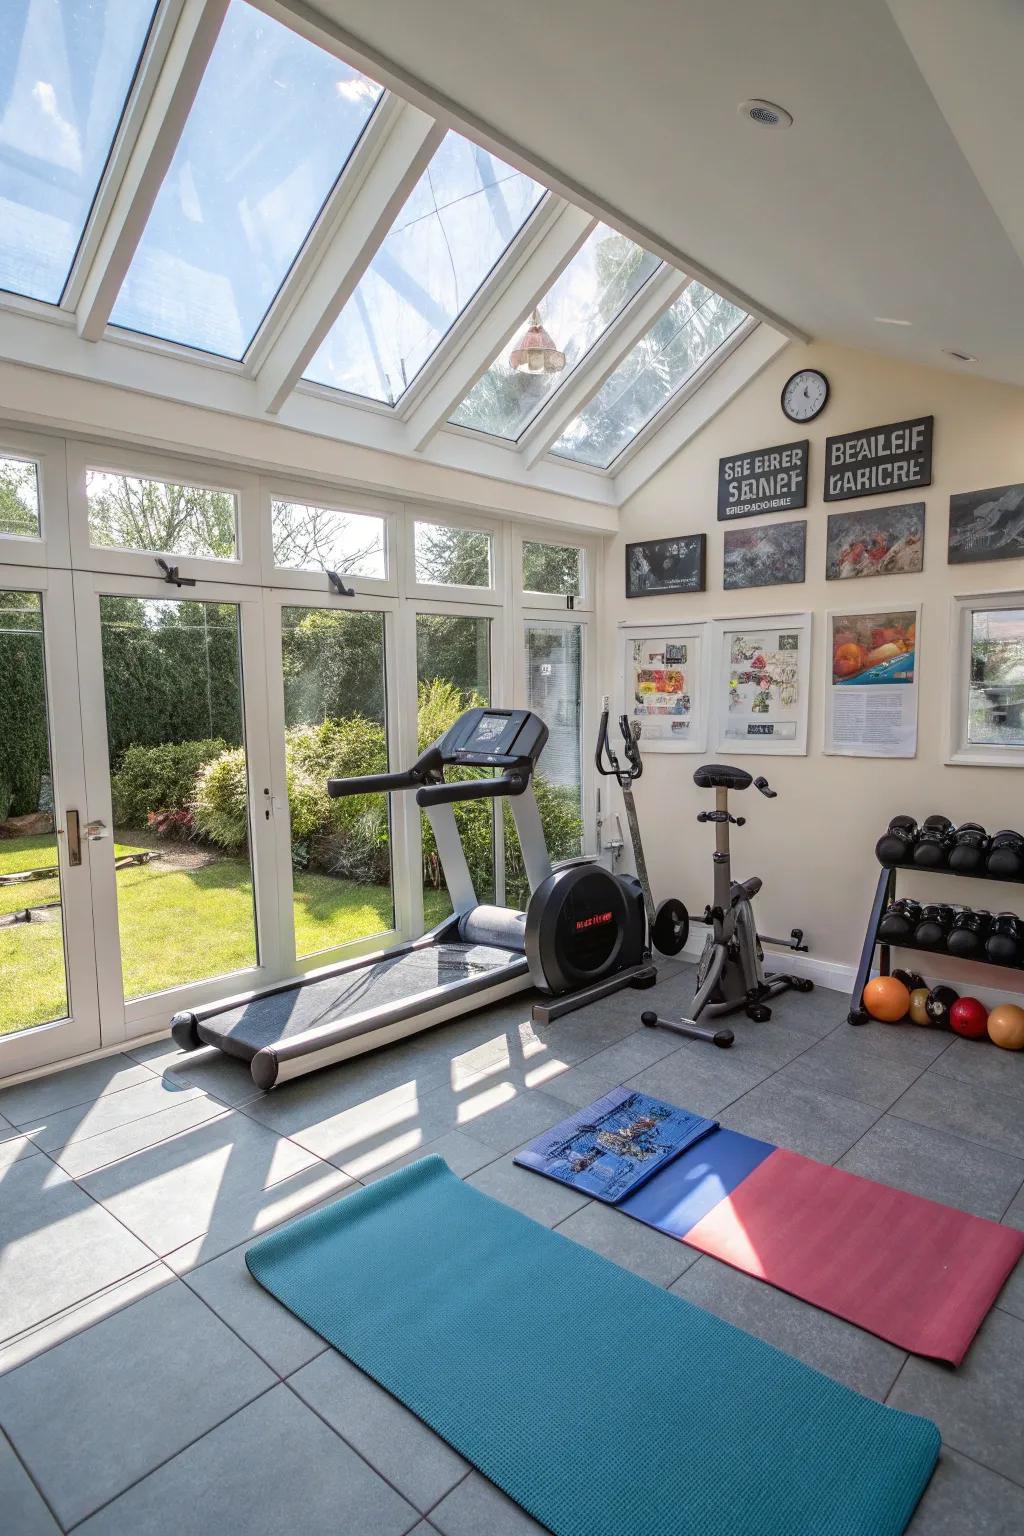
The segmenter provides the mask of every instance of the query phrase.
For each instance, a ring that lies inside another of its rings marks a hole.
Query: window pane
[[[118,325],[237,359],[242,357],[381,96],[380,86],[279,22],[239,0],[232,1],[182,136],[111,317]]]
[[[0,9],[0,287],[54,304],[60,300],[115,136],[155,8],[148,0],[8,0]]]
[[[282,611],[282,651],[285,703],[285,738],[293,872],[293,908],[297,957],[302,957],[390,930],[394,927],[388,795],[374,795],[332,800],[327,793],[327,779],[388,771],[384,658],[384,614],[377,612],[345,612],[293,606]]]
[[[582,551],[577,547],[555,545],[525,540],[523,546],[522,571],[523,588],[526,592],[579,596],[581,592]]]
[[[421,751],[438,739],[466,709],[490,703],[490,621],[483,618],[437,614],[417,614],[416,625],[418,699],[418,744]],[[466,853],[478,900],[484,903],[495,900],[494,849],[494,801],[478,801],[452,807]],[[426,815],[421,812],[424,916],[427,928],[434,926],[452,911],[431,828]],[[489,769],[447,769],[446,777],[457,780],[484,777]]]
[[[86,480],[90,542],[92,546],[230,560],[236,558],[236,498],[231,492],[98,470],[88,470]]]
[[[67,1017],[68,1007],[58,852],[53,816],[53,787],[45,674],[42,598],[37,592],[0,591],[0,796],[0,993],[0,1035]]]
[[[967,742],[976,745],[1024,746],[1024,609],[1000,609],[974,612],[972,616],[968,726]]]
[[[247,763],[244,736],[238,606],[198,601],[102,596],[100,600],[102,651],[116,852],[136,858],[116,871],[116,888],[125,998],[130,999],[248,968],[258,963],[250,856]]]
[[[274,500],[272,504],[274,564],[283,569],[319,571],[333,570],[343,575],[382,579],[387,575],[385,551],[384,519],[314,505]]]
[[[541,199],[544,188],[455,133],[448,132],[352,296],[308,368],[308,379],[393,405],[413,381]]]
[[[541,323],[566,361],[559,372],[533,374],[513,371],[509,356],[519,338],[492,364],[451,418],[454,423],[517,440],[539,411],[661,263],[659,259],[603,224],[595,229],[537,307]]]
[[[698,283],[692,283],[637,344],[553,446],[553,453],[587,464],[606,469],[657,412],[747,317],[740,309]]]
[[[491,559],[491,535],[462,528],[416,521],[414,534],[415,574],[417,583],[491,588],[492,584]]]
[[[0,456],[0,535],[38,538],[41,533],[37,466],[35,462]]]

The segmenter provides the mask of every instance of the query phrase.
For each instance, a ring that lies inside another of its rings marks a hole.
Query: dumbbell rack
[[[948,952],[907,942],[893,946],[878,937],[878,927],[883,915],[896,897],[897,874],[902,870],[919,875],[939,875],[976,880],[987,880],[995,884],[1024,885],[1024,880],[1015,880],[982,872],[966,874],[946,868],[926,868],[908,864],[881,868],[850,1003],[848,1022],[853,1025],[865,1024],[870,1017],[862,1004],[863,993],[871,974],[876,946],[879,950],[879,974],[891,974],[891,951],[893,947],[931,956]],[[1012,970],[1019,975],[1024,971],[1024,965],[994,961],[986,957],[949,956],[965,964],[993,966]]]

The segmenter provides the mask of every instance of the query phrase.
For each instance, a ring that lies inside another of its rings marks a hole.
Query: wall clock
[[[793,374],[784,385],[781,396],[781,404],[784,414],[793,422],[804,423],[815,418],[825,407],[829,394],[829,384],[824,374],[815,369],[803,369]]]

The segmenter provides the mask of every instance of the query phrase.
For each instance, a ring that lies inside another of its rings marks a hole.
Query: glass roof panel
[[[50,303],[59,303],[121,118],[155,10],[155,2],[135,0],[5,0],[0,6],[0,288]]]
[[[113,324],[234,359],[242,358],[383,93],[379,85],[243,0],[232,1],[179,144],[111,316]]]
[[[306,371],[307,379],[392,405],[414,380],[545,194],[543,187],[455,133],[447,133],[354,292]]]
[[[513,371],[509,355],[519,337],[498,357],[451,417],[451,422],[516,441],[547,402],[659,266],[659,259],[602,223],[592,233],[537,306],[541,324],[565,358],[565,367],[558,372],[533,374]]]
[[[701,284],[693,282],[632,349],[552,447],[553,454],[606,470],[642,429],[747,317],[743,311]]]

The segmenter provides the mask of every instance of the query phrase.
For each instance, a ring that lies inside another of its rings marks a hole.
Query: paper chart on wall
[[[657,750],[697,751],[705,749],[701,667],[702,636],[697,631],[666,628],[638,636],[634,633],[624,636],[624,668],[625,708],[632,721],[639,723],[642,745]]]
[[[829,679],[825,725],[825,750],[828,754],[874,757],[915,757],[917,748],[919,608],[869,612],[833,612],[828,615]]]
[[[722,751],[755,751],[761,753],[803,753],[806,749],[806,725],[809,678],[809,619],[801,615],[789,618],[750,621],[749,626],[722,624],[720,635],[718,674],[719,742]]]

